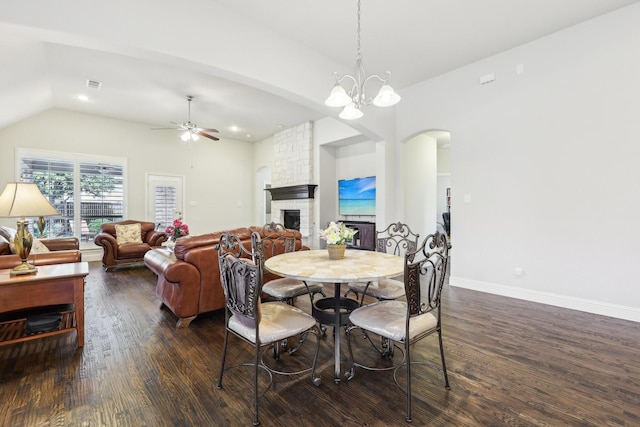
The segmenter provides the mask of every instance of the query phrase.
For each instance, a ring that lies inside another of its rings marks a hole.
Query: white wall
[[[404,215],[399,219],[403,222],[407,223],[413,232],[417,233],[423,238],[435,231],[437,226],[437,140],[424,134],[415,137],[403,144],[403,167],[401,171],[403,175],[402,184],[404,195]]]
[[[624,318],[640,321],[640,288],[637,277],[640,198],[638,187],[640,180],[640,128],[637,123],[640,112],[640,57],[636,54],[640,48],[640,5],[634,5],[427,81],[401,92],[403,100],[397,107],[398,140],[405,140],[427,129],[443,129],[451,132],[451,154],[454,222],[451,284]],[[491,72],[496,73],[496,82],[479,86],[478,77]],[[524,74],[516,74],[517,64],[524,64]],[[514,275],[514,268],[524,269],[521,278]],[[464,203],[465,194],[471,203]]]
[[[342,179],[349,179],[373,176],[377,176],[376,165],[376,144],[370,141],[366,141],[337,148],[335,153],[336,159],[336,176],[333,185],[334,194],[337,201],[338,195],[338,181]],[[376,216],[346,215],[340,215],[337,211],[334,219],[343,220],[368,221],[375,222]]]
[[[186,208],[184,217],[193,235],[253,224],[254,196],[252,189],[255,175],[253,168],[253,144],[241,141],[223,140],[217,142],[199,141],[189,150],[186,146],[178,144],[177,131],[151,131],[149,125],[60,110],[50,110],[0,130],[0,185],[3,189],[6,182],[15,180],[14,153],[16,147],[35,148],[49,150],[123,157],[128,158],[128,195],[127,218],[146,220],[146,174],[184,175],[186,184]],[[2,218],[2,224],[15,225],[15,220]],[[195,202],[195,206],[190,206],[190,202]]]
[[[255,181],[254,184],[254,208],[253,225],[260,225],[270,221],[272,218],[265,218],[265,190],[265,183],[271,183],[271,177],[273,161],[273,147],[274,141],[272,137],[255,143],[253,148],[254,156]]]

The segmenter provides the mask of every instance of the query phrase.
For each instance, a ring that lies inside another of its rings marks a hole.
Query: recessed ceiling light
[[[85,95],[81,94],[82,95],[78,95],[77,98],[79,100],[85,102],[89,101],[89,97]]]
[[[251,138],[251,134],[246,134],[246,138]]]
[[[236,126],[231,126],[231,131],[236,132],[240,129]]]

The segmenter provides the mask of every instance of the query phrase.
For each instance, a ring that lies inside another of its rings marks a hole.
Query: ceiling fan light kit
[[[390,80],[391,74],[388,70],[382,76],[375,74],[367,76],[362,60],[361,49],[361,31],[360,27],[361,5],[361,1],[358,0],[357,7],[357,48],[356,63],[354,75],[346,74],[341,76],[336,72],[332,73],[335,79],[335,84],[329,96],[325,101],[325,105],[332,107],[343,107],[343,111],[339,115],[340,119],[351,120],[357,119],[363,116],[362,107],[372,104],[376,106],[383,107],[391,106],[396,104],[402,99],[387,82]],[[365,91],[365,87],[372,79],[377,80],[382,84],[375,98],[368,96]],[[348,91],[341,85],[344,80],[350,87]]]
[[[154,128],[151,130],[176,130],[183,131],[179,139],[183,142],[189,143],[197,141],[201,136],[215,141],[219,141],[219,138],[208,133],[218,133],[218,130],[211,128],[199,128],[196,124],[191,122],[191,111],[190,106],[194,96],[186,96],[188,103],[188,121],[181,123],[170,122],[178,126],[174,128]]]

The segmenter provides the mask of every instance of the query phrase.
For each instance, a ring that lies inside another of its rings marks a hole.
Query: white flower
[[[320,238],[326,240],[328,244],[336,244],[340,245],[344,244],[354,236],[359,230],[354,230],[347,227],[341,222],[336,222],[331,221],[327,229],[320,230]]]

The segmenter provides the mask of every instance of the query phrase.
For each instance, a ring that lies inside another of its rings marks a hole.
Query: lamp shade
[[[8,183],[0,196],[0,217],[26,217],[45,216],[60,215],[59,213],[43,195],[35,183],[15,182]]]
[[[360,109],[356,107],[355,103],[351,102],[345,106],[343,110],[339,115],[340,118],[347,120],[354,120],[362,117],[363,113]]]
[[[390,85],[384,84],[380,89],[377,96],[374,98],[373,103],[375,105],[381,107],[391,106],[396,104],[402,99],[393,89]]]
[[[193,131],[187,130],[189,131],[185,131],[181,136],[180,139],[185,142],[196,141],[200,138],[199,137],[196,133],[191,132]]]
[[[325,101],[325,105],[332,107],[343,107],[352,102],[352,100],[341,85],[336,84],[332,90],[329,96]]]

